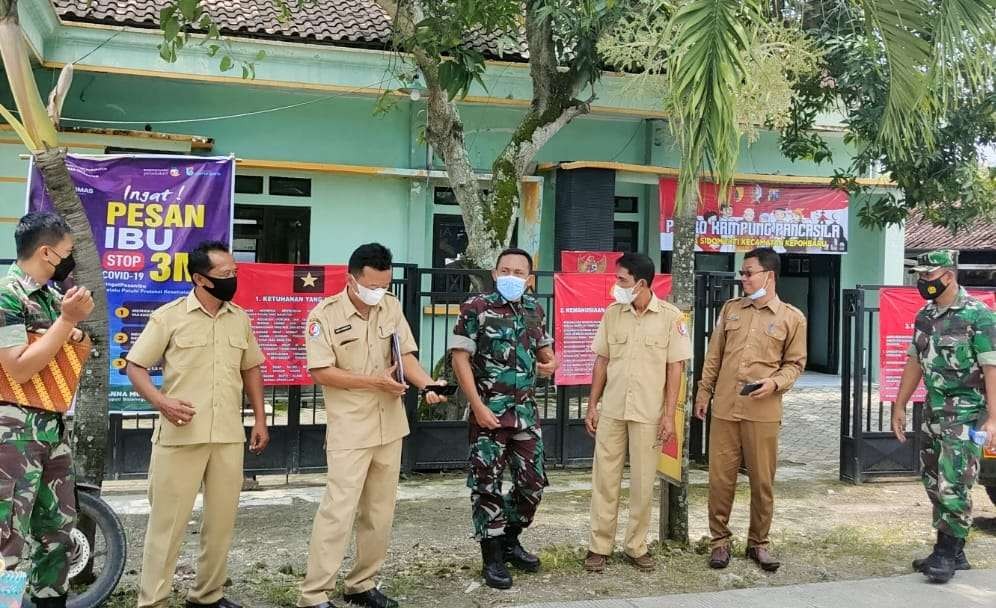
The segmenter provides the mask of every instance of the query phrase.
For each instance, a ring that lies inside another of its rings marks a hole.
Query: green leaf
[[[208,54],[209,57],[213,57],[217,54],[220,49],[220,46],[216,44],[213,44],[209,46]]]
[[[266,57],[266,53],[265,50],[259,50],[256,55],[255,58],[256,61],[261,61]]]
[[[230,70],[234,67],[234,62],[231,56],[226,54],[221,59],[219,68],[222,72],[226,72]]]
[[[171,41],[177,38],[180,31],[180,22],[175,16],[171,16],[162,22],[162,28],[163,36],[166,41]]]
[[[178,0],[177,6],[184,18],[188,21],[195,21],[199,16],[198,12],[201,10],[199,6],[199,0]]]

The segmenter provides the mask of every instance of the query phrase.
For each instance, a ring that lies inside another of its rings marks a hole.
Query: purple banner
[[[143,411],[149,407],[132,388],[125,373],[125,357],[153,311],[165,303],[186,295],[191,289],[186,253],[203,240],[219,240],[230,244],[233,207],[234,158],[151,155],[147,156],[80,156],[68,155],[67,165],[92,227],[102,266],[107,290],[110,334],[110,411]],[[32,167],[29,183],[28,210],[51,209],[39,172]],[[150,370],[158,381],[160,370]]]

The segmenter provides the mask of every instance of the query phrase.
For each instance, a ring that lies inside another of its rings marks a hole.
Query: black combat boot
[[[955,562],[955,570],[971,570],[972,567],[968,560],[963,548],[956,557]],[[925,564],[937,553],[938,545],[935,543],[933,551],[928,557],[913,560],[912,565],[914,572],[922,572]]]
[[[504,536],[494,538],[488,538],[481,541],[482,559],[483,563],[482,574],[487,586],[498,589],[508,589],[513,585],[512,577],[505,565],[503,557]]]
[[[935,553],[930,556],[924,563],[921,571],[928,577],[931,582],[943,584],[948,582],[955,574],[958,554],[963,551],[964,540],[946,534],[938,531]]]
[[[66,594],[61,596],[45,598],[38,598],[34,597],[30,599],[36,608],[66,608],[67,598]]]
[[[519,541],[519,537],[523,529],[518,526],[506,526],[503,547],[503,552],[504,562],[510,564],[515,567],[527,572],[538,572],[540,565],[540,560],[536,555],[532,554],[525,550]]]

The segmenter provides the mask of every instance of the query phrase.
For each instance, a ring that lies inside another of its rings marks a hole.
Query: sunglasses
[[[770,271],[765,270],[752,271],[748,270],[740,270],[738,273],[741,278],[749,278],[755,275],[759,274]]]

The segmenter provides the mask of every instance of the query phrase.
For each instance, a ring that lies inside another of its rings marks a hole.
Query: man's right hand
[[[585,427],[589,435],[593,438],[597,435],[596,434],[599,418],[599,413],[596,407],[592,407],[589,402],[589,407],[585,419]]]
[[[61,316],[67,321],[74,325],[83,321],[90,315],[94,307],[94,303],[91,292],[88,289],[75,286],[66,292],[61,303]]]
[[[701,420],[705,420],[709,405],[709,394],[704,394],[698,398],[695,404],[694,411],[695,417]]]
[[[904,404],[901,408],[898,404],[894,403],[891,418],[892,430],[896,437],[901,443],[905,443],[906,439],[905,433],[907,417],[906,416],[906,408]]]
[[[183,400],[167,397],[163,397],[155,406],[166,420],[177,426],[183,426],[190,422],[196,411],[189,402]]]
[[[472,405],[471,410],[477,425],[483,428],[490,430],[501,428],[501,423],[492,411],[482,403],[480,404]]]
[[[396,396],[403,396],[408,387],[404,384],[398,382],[394,376],[398,364],[394,364],[380,376],[375,377],[375,386],[377,390]]]

